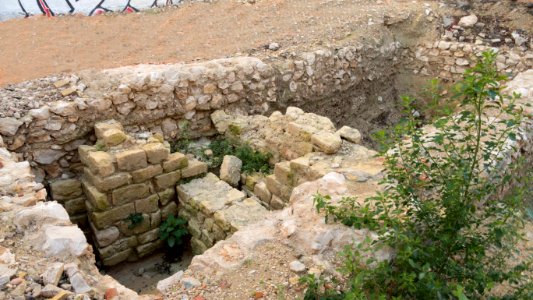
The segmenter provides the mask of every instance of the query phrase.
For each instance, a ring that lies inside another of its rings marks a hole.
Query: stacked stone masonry
[[[177,214],[177,205],[175,187],[180,180],[200,175],[207,171],[207,165],[189,158],[180,153],[170,153],[169,145],[162,142],[162,138],[157,136],[142,140],[136,140],[126,135],[120,123],[109,121],[95,124],[97,140],[96,146],[80,146],[78,150],[80,159],[84,167],[81,180],[70,179],[54,181],[51,185],[53,199],[60,200],[67,199],[62,203],[71,214],[71,218],[77,218],[75,214],[80,213],[88,215],[89,228],[95,242],[96,249],[104,265],[114,265],[127,259],[132,260],[148,255],[160,247],[162,243],[159,238],[159,226],[168,216]],[[134,215],[139,219],[136,223],[133,219]]]

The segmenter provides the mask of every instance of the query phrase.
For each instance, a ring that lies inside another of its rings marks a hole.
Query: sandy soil
[[[423,11],[422,2],[407,0],[260,0],[255,5],[243,4],[235,0],[221,0],[214,3],[201,3],[187,4],[178,8],[169,8],[126,15],[118,14],[91,17],[75,16],[48,18],[39,16],[26,19],[11,20],[0,24],[0,86],[62,72],[71,72],[89,68],[105,68],[142,63],[159,63],[182,62],[218,58],[236,54],[246,54],[260,55],[266,51],[264,46],[272,42],[278,43],[284,48],[302,45],[311,47],[320,41],[340,41],[355,30],[370,36],[373,29],[368,26],[368,20],[405,11]]]

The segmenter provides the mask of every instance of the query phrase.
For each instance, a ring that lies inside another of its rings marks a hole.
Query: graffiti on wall
[[[134,12],[144,9],[172,5],[176,5],[183,0],[0,0],[0,21],[3,20],[16,17],[26,17],[40,14],[51,17],[58,15],[74,14],[78,13],[91,16],[113,11]]]

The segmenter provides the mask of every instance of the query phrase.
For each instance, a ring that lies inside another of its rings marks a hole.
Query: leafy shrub
[[[462,81],[455,85],[453,99],[460,105],[453,115],[445,114],[435,121],[435,132],[431,134],[423,133],[421,121],[411,114],[413,99],[404,98],[405,119],[387,134],[381,133],[382,142],[392,142],[393,147],[383,153],[386,172],[381,182],[383,191],[359,204],[353,199],[345,199],[339,206],[331,204],[328,197],[316,194],[315,204],[318,211],[325,211],[327,216],[355,228],[369,227],[379,234],[378,240],[366,239],[363,243],[347,248],[342,254],[345,260],[342,270],[347,277],[343,298],[348,299],[479,299],[490,298],[496,285],[504,284],[511,288],[504,299],[533,299],[533,284],[531,280],[531,260],[517,261],[515,246],[522,237],[520,230],[523,226],[523,198],[529,187],[522,182],[531,175],[531,170],[525,177],[513,176],[523,169],[519,159],[511,163],[506,153],[519,150],[510,141],[514,141],[523,118],[522,110],[514,103],[518,96],[501,94],[506,77],[498,73],[494,67],[495,53],[486,52],[474,68],[467,70]],[[370,254],[384,247],[394,250],[390,260],[378,261]],[[323,296],[318,290],[313,299],[336,299]]]
[[[171,248],[182,245],[185,237],[188,235],[187,225],[187,221],[183,218],[174,216],[175,215],[169,215],[167,219],[161,224],[160,229],[159,236],[162,241],[166,241],[167,245]]]
[[[128,216],[126,220],[130,222],[130,223],[128,226],[129,229],[132,229],[141,224],[144,220],[144,218],[142,214],[140,213],[133,213]]]

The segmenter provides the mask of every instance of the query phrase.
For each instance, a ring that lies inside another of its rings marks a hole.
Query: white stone
[[[240,178],[242,165],[242,161],[238,157],[230,155],[224,156],[222,164],[220,168],[220,179],[228,183],[233,186],[237,186],[239,182]]]
[[[47,255],[58,256],[70,255],[79,256],[84,253],[88,246],[86,239],[82,231],[76,226],[67,226],[45,225],[44,228],[44,242],[41,248]]]
[[[69,276],[69,280],[72,285],[72,287],[77,294],[90,292],[92,290],[91,288],[87,283],[81,274],[79,272]]]
[[[289,266],[290,270],[294,272],[304,272],[306,270],[306,266],[304,264],[297,260],[293,261],[289,264]]]
[[[157,283],[157,290],[163,294],[170,288],[178,284],[183,276],[183,271],[179,271],[171,276],[163,280],[162,280]]]
[[[44,285],[51,284],[55,286],[57,286],[60,280],[64,270],[64,264],[59,262],[57,262],[50,265],[49,265],[45,272],[42,274],[42,278]]]
[[[56,114],[62,116],[69,116],[75,114],[77,105],[73,102],[57,101],[51,105],[50,110],[51,111]]]
[[[70,221],[69,216],[66,210],[60,204],[55,201],[51,201],[49,202],[41,202],[34,206],[20,211],[16,214],[13,221],[16,226],[18,230],[24,229],[32,224],[34,224],[38,226],[44,224],[68,224]]]
[[[476,15],[472,14],[473,15],[466,16],[461,18],[458,24],[459,26],[466,27],[466,28],[474,26],[478,21],[478,17]]]
[[[48,119],[50,115],[49,108],[48,106],[42,106],[44,107],[33,109],[32,108],[29,112],[29,115],[33,117],[34,119],[39,120],[44,120]]]
[[[88,106],[91,108],[92,108],[99,112],[104,112],[108,110],[111,107],[112,103],[110,100],[106,99],[98,98],[100,99],[89,99],[86,101]]]
[[[120,234],[118,228],[113,226],[114,227],[110,227],[103,230],[96,230],[94,227],[93,229],[94,234],[95,232],[95,236],[99,246],[101,247],[105,247],[117,240]]]
[[[51,149],[40,149],[34,151],[34,161],[39,162],[37,163],[48,165],[46,164],[51,164],[66,154],[64,151]]]
[[[18,128],[24,123],[14,118],[9,117],[5,118],[0,118],[0,134],[7,136],[11,136],[15,135],[18,129]]]
[[[358,144],[361,142],[361,133],[356,129],[352,128],[348,126],[344,126],[336,132],[343,138],[353,143]]]

